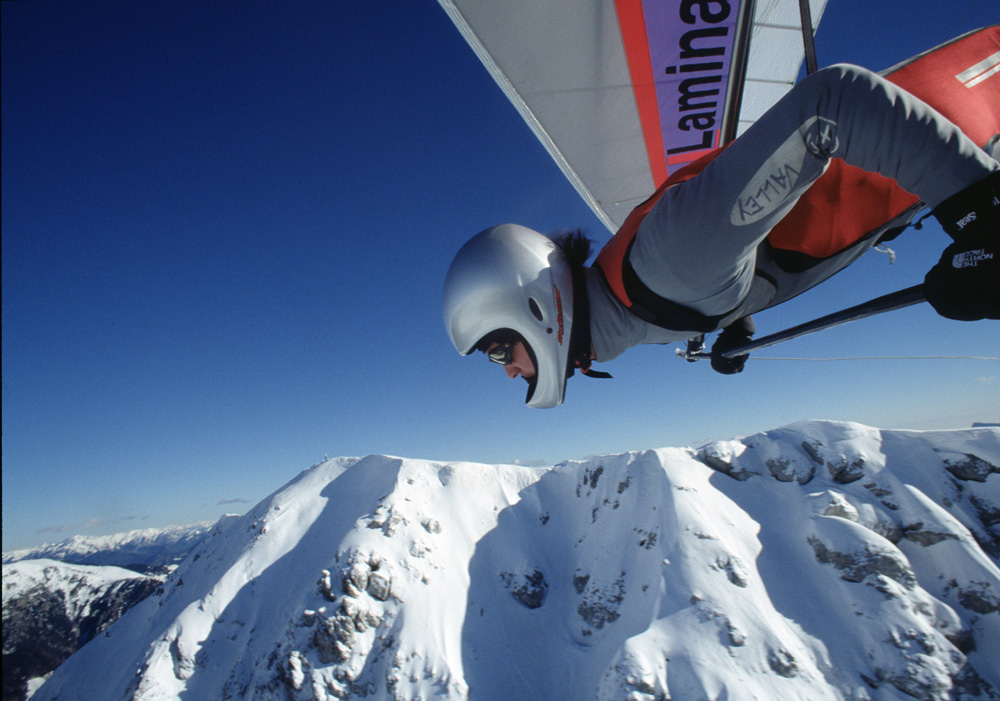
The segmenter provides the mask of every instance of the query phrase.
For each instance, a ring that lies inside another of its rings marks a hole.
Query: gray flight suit
[[[931,106],[873,72],[851,65],[836,65],[807,76],[696,176],[668,189],[640,224],[629,257],[633,270],[648,288],[663,298],[710,317],[723,316],[716,328],[801,293],[845,267],[878,241],[877,234],[815,266],[805,274],[790,272],[770,259],[762,241],[836,157],[853,166],[891,178],[931,208],[1000,168],[998,162]],[[585,269],[590,311],[591,340],[598,361],[610,360],[637,344],[677,342],[698,335],[690,329],[667,329],[642,321],[625,307],[608,288],[597,269]],[[919,208],[918,204],[884,229],[905,225]],[[770,177],[775,172],[784,174],[780,181]]]

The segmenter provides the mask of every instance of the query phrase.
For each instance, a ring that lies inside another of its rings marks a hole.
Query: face
[[[511,363],[502,366],[508,377],[512,379],[520,376],[526,380],[530,380],[535,376],[536,370],[530,356],[522,342],[517,342],[513,345]],[[499,344],[494,343],[486,350],[487,354],[495,349]]]

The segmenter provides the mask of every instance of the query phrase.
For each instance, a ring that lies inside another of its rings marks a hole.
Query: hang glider
[[[438,0],[461,33],[592,210],[612,232],[618,229],[632,208],[647,198],[671,172],[740,134],[794,85],[827,0],[545,0]]]

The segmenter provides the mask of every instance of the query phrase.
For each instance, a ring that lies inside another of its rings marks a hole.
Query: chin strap
[[[572,270],[573,288],[573,310],[572,327],[570,337],[570,349],[567,367],[567,378],[572,376],[576,370],[589,377],[594,378],[607,379],[613,377],[608,373],[592,369],[590,328],[589,317],[589,305],[582,267],[576,267]]]
[[[592,369],[589,357],[587,360],[587,367],[585,368],[580,365],[576,365],[585,376],[597,379],[611,379],[612,375],[609,373]]]

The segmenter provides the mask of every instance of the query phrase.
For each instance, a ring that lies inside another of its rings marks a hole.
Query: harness
[[[787,216],[775,226],[758,249],[758,261],[771,260],[784,272],[805,274],[821,262],[834,257],[884,228],[885,223],[894,220],[919,201],[917,197],[903,190],[892,180],[848,165],[834,158],[828,169],[799,200]],[[601,250],[594,264],[617,299],[635,315],[647,322],[670,330],[706,333],[716,330],[736,309],[714,316],[706,315],[662,297],[654,292],[638,277],[629,259],[634,240],[642,221],[668,190],[698,175],[724,149],[717,149],[677,171],[666,180],[650,198],[634,209],[609,243]],[[758,265],[755,277],[763,277],[768,285],[776,286],[775,277]],[[851,201],[853,206],[845,209],[841,203]],[[782,298],[779,288],[775,297]]]

